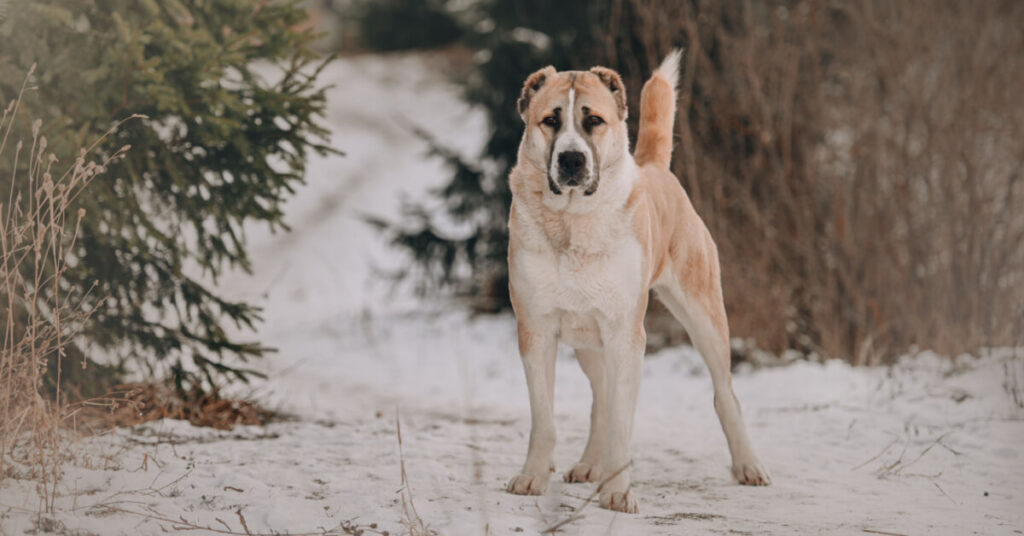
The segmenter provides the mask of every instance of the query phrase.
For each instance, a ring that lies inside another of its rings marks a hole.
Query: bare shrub
[[[24,85],[19,95],[7,105],[0,120],[0,158],[13,158],[15,173],[5,199],[0,200],[0,301],[3,312],[3,332],[0,344],[0,483],[12,474],[36,480],[42,510],[52,511],[62,464],[70,436],[64,433],[64,424],[72,408],[61,391],[61,373],[67,359],[66,348],[90,312],[68,301],[69,290],[61,285],[61,275],[70,263],[77,262],[74,251],[83,209],[69,215],[69,210],[78,194],[112,161],[123,157],[127,146],[97,162],[86,159],[92,147],[83,150],[63,174],[56,174],[59,161],[55,154],[47,152],[47,138],[40,134],[41,120],[32,123],[32,138],[29,144],[9,139],[13,124],[24,119],[19,116],[19,105],[26,89]],[[33,76],[31,69],[25,83]]]
[[[918,2],[689,2],[631,1],[635,50],[624,53],[652,65],[674,45],[687,47],[679,115],[680,133],[673,167],[714,235],[721,253],[725,292],[734,336],[751,338],[768,350],[798,349],[871,365],[918,346],[952,354],[987,346],[1019,344],[1024,303],[1024,111],[1018,95],[1024,82],[1024,4],[1013,1],[969,3],[941,0]]]

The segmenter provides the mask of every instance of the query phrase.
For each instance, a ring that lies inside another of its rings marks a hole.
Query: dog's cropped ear
[[[531,74],[526,80],[522,89],[520,97],[517,102],[518,110],[521,117],[526,121],[526,113],[532,99],[548,79],[553,78],[557,73],[554,67],[549,65]]]
[[[626,100],[625,89],[620,76],[616,71],[605,67],[598,66],[590,69],[590,72],[598,76],[602,82],[610,91],[616,103],[620,120],[625,120],[628,115],[627,102]]]

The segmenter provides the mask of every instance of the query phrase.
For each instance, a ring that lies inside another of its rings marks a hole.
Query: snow
[[[396,423],[400,418],[405,468],[418,516],[441,535],[536,534],[580,511],[580,518],[561,527],[562,534],[1023,534],[1024,523],[1024,411],[1010,394],[1024,374],[1024,356],[1007,348],[952,360],[927,353],[906,357],[890,368],[856,369],[838,361],[738,368],[733,383],[754,441],[774,477],[772,487],[741,487],[730,480],[728,451],[712,405],[711,382],[697,353],[687,346],[647,356],[634,436],[634,489],[640,499],[639,515],[617,514],[584,504],[594,484],[563,484],[556,474],[543,497],[506,495],[504,485],[523,463],[529,429],[528,404],[511,315],[472,317],[444,301],[422,300],[373,276],[375,268],[400,267],[406,260],[360,219],[364,214],[395,215],[403,195],[415,199],[445,180],[440,163],[423,159],[427,146],[409,132],[408,123],[419,125],[468,155],[478,152],[487,128],[483,115],[459,102],[457,89],[446,83],[438,58],[403,55],[343,59],[328,71],[333,143],[348,155],[314,160],[307,184],[288,205],[291,234],[271,234],[258,227],[249,229],[255,274],[236,274],[219,282],[223,291],[262,303],[266,320],[259,338],[280,350],[259,364],[269,375],[258,395],[294,418],[266,426],[217,431],[166,420],[79,441],[66,471],[56,512],[40,521],[33,484],[9,479],[0,493],[0,534],[20,534],[38,527],[62,528],[64,534],[160,534],[194,525],[238,533],[320,533],[350,519],[394,534],[408,533],[402,506],[401,462]],[[590,386],[566,349],[558,360],[556,391],[557,471],[568,470],[582,451],[589,421]]]

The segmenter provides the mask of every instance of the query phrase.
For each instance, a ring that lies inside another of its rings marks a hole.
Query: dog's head
[[[620,77],[614,70],[596,66],[589,71],[572,71],[558,72],[549,65],[527,77],[518,102],[518,110],[526,125],[519,155],[520,161],[526,160],[532,168],[545,170],[544,176],[535,177],[536,180],[546,180],[550,195],[567,197],[575,190],[585,197],[594,195],[601,185],[602,174],[621,162],[623,157],[628,154],[628,136],[625,121],[627,114],[625,90]]]

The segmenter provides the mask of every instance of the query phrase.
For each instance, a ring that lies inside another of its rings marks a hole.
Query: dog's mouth
[[[563,177],[553,177],[549,172],[548,177],[548,183],[549,189],[553,194],[558,195],[567,194],[574,190],[580,190],[584,196],[590,196],[597,192],[599,182],[596,176],[592,177],[579,176]]]
[[[561,195],[575,189],[580,189],[585,197],[596,193],[599,182],[599,174],[586,154],[580,151],[566,150],[553,157],[548,174],[548,181],[549,189],[556,195]]]

